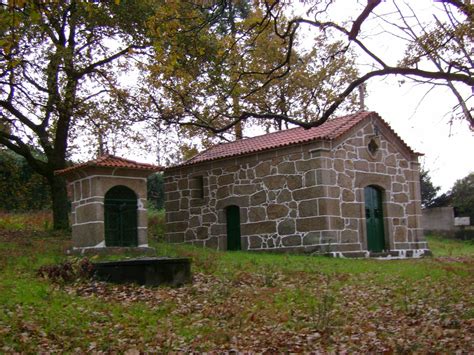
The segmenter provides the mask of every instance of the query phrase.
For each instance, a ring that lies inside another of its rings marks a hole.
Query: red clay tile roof
[[[123,168],[139,170],[161,171],[165,169],[159,166],[151,165],[152,164],[139,163],[135,161],[129,160],[111,155],[105,155],[93,160],[79,164],[60,170],[56,170],[55,173],[57,175],[61,175],[69,173],[73,171],[87,167],[96,167],[119,168]]]
[[[253,153],[270,149],[299,144],[316,140],[332,140],[337,138],[348,131],[357,124],[365,119],[372,117],[379,119],[384,122],[376,112],[371,112],[364,111],[328,120],[324,124],[310,129],[306,129],[299,127],[258,136],[239,140],[233,142],[220,144],[212,147],[207,150],[200,153],[183,163],[169,168],[194,164],[203,162]],[[408,146],[387,124],[392,133],[404,144],[411,153],[418,154],[411,150]]]

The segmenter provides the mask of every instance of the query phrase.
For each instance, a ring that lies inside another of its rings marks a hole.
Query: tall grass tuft
[[[451,257],[466,256],[472,256],[474,253],[474,240],[464,240],[445,238],[439,236],[429,235],[425,238],[427,238],[428,244],[433,253],[435,257],[440,257],[447,256]]]
[[[6,212],[0,212],[0,229],[17,231],[22,230],[32,230],[37,231],[50,230],[52,225],[52,212],[48,210],[43,211],[34,211],[18,213]]]

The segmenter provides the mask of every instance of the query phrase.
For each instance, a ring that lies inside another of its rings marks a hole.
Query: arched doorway
[[[227,250],[241,250],[241,243],[240,220],[240,210],[238,206],[233,205],[226,208],[227,233]]]
[[[137,197],[133,190],[125,186],[118,185],[112,188],[105,194],[104,207],[105,239],[105,243],[107,247],[114,246],[126,246],[135,247],[138,245],[137,220]]]
[[[365,209],[366,219],[367,241],[367,247],[369,251],[380,252],[385,249],[384,224],[382,202],[382,194],[379,189],[373,186],[368,186],[364,188],[365,198]]]

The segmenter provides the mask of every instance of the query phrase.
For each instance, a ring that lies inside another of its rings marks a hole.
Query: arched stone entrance
[[[138,247],[137,209],[137,197],[134,191],[125,186],[120,185],[112,187],[105,195],[104,204],[105,243],[107,247],[113,246],[126,247]]]
[[[384,226],[384,221],[382,203],[382,193],[380,189],[374,186],[368,186],[364,188],[365,202],[366,229],[367,237],[367,250],[374,252],[380,252],[386,249]]]

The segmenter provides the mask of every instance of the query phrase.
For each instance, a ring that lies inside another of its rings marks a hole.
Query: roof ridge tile
[[[130,169],[143,170],[158,171],[162,171],[164,167],[157,166],[152,164],[142,163],[108,154],[104,154],[96,158],[83,163],[77,164],[60,170],[56,170],[54,175],[61,175],[84,168],[89,167],[121,168]]]

